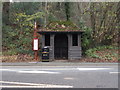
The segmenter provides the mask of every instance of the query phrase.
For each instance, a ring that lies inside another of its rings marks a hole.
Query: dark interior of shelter
[[[57,34],[55,35],[54,46],[54,51],[55,59],[68,59],[68,38],[66,34]]]

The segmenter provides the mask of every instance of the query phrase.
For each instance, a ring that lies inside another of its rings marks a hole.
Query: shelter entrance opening
[[[68,38],[66,34],[56,34],[54,38],[54,58],[57,59],[68,59]]]

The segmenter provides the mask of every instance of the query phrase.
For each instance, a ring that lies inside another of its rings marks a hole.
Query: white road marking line
[[[55,74],[60,74],[60,72],[55,72],[47,71],[43,71],[31,70],[30,71],[28,70],[24,71],[26,70],[19,70],[7,69],[0,69],[0,71],[11,71],[19,73],[37,73],[35,74],[40,73]]]
[[[111,74],[119,74],[120,72],[108,72]]]
[[[59,72],[55,72],[45,71],[18,71],[18,73],[37,73],[35,74],[40,73],[53,74],[61,74]]]
[[[100,70],[111,69],[109,68],[76,68],[81,71],[90,70]]]
[[[4,85],[0,86],[1,87],[6,87],[11,88],[9,87],[13,88],[17,88],[21,87],[22,89],[22,87],[27,88],[31,88],[29,87],[36,88],[72,88],[74,86],[64,85],[58,85],[46,84],[42,84],[32,83],[28,83],[16,82],[2,81],[0,81],[0,83],[13,84],[24,85],[33,85],[31,86],[16,86],[14,85],[15,86],[12,85],[11,86],[9,85],[10,86],[6,85],[2,86]]]
[[[29,72],[31,70],[31,71],[42,70],[76,70],[76,68],[57,68],[59,69],[53,68],[54,69],[29,69]],[[18,71],[23,70],[23,71],[26,70],[27,72],[28,69],[13,69],[15,70],[11,69],[0,69],[0,71],[16,71],[20,70]]]
[[[0,83],[6,83],[11,84],[15,84],[28,85],[45,85],[43,84],[30,83],[27,83],[15,82],[4,81],[0,81]]]
[[[73,86],[0,86],[0,88],[73,88]]]
[[[43,70],[83,70],[84,71],[84,70],[104,70],[104,69],[111,69],[111,68],[89,68],[89,67],[88,68],[58,68],[58,69],[55,68],[51,68],[51,69],[37,69],[36,71],[35,69],[27,70],[26,69],[0,69],[0,71],[15,71],[18,72],[19,71],[19,72],[23,72],[24,73],[24,70],[25,72],[28,71],[28,74],[29,72],[31,73],[32,71],[34,71],[34,73],[46,73],[46,72],[42,72]],[[38,70],[41,70],[41,72],[39,72]],[[26,70],[26,71],[25,70]],[[49,72],[48,73],[49,73]]]
[[[59,72],[45,71],[46,70],[77,70],[82,71],[95,70],[104,70],[113,69],[111,68],[60,68],[56,69],[36,69],[38,70],[33,69],[29,70],[23,69],[0,69],[0,71],[10,71],[20,73],[32,73],[37,74],[41,73],[46,74],[62,74]],[[41,71],[40,72],[40,70],[41,70]]]
[[[55,69],[40,69],[43,70],[76,70],[76,68],[57,68],[59,69],[53,68]]]
[[[8,69],[0,69],[0,71],[16,71],[18,70]]]

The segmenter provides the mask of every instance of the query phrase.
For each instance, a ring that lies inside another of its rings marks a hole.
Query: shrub
[[[112,59],[116,58],[117,60],[118,56],[118,53],[116,49],[118,47],[108,46],[99,46],[99,47],[88,49],[85,53],[87,57],[97,58],[102,59],[112,60]]]

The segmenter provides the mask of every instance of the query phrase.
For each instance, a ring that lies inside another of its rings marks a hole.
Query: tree
[[[70,3],[69,2],[65,2],[65,8],[66,18],[68,22],[70,19]]]
[[[9,14],[10,2],[3,2],[3,16],[2,14],[3,18],[2,22],[3,20],[3,24],[4,23],[7,25],[9,25]]]

